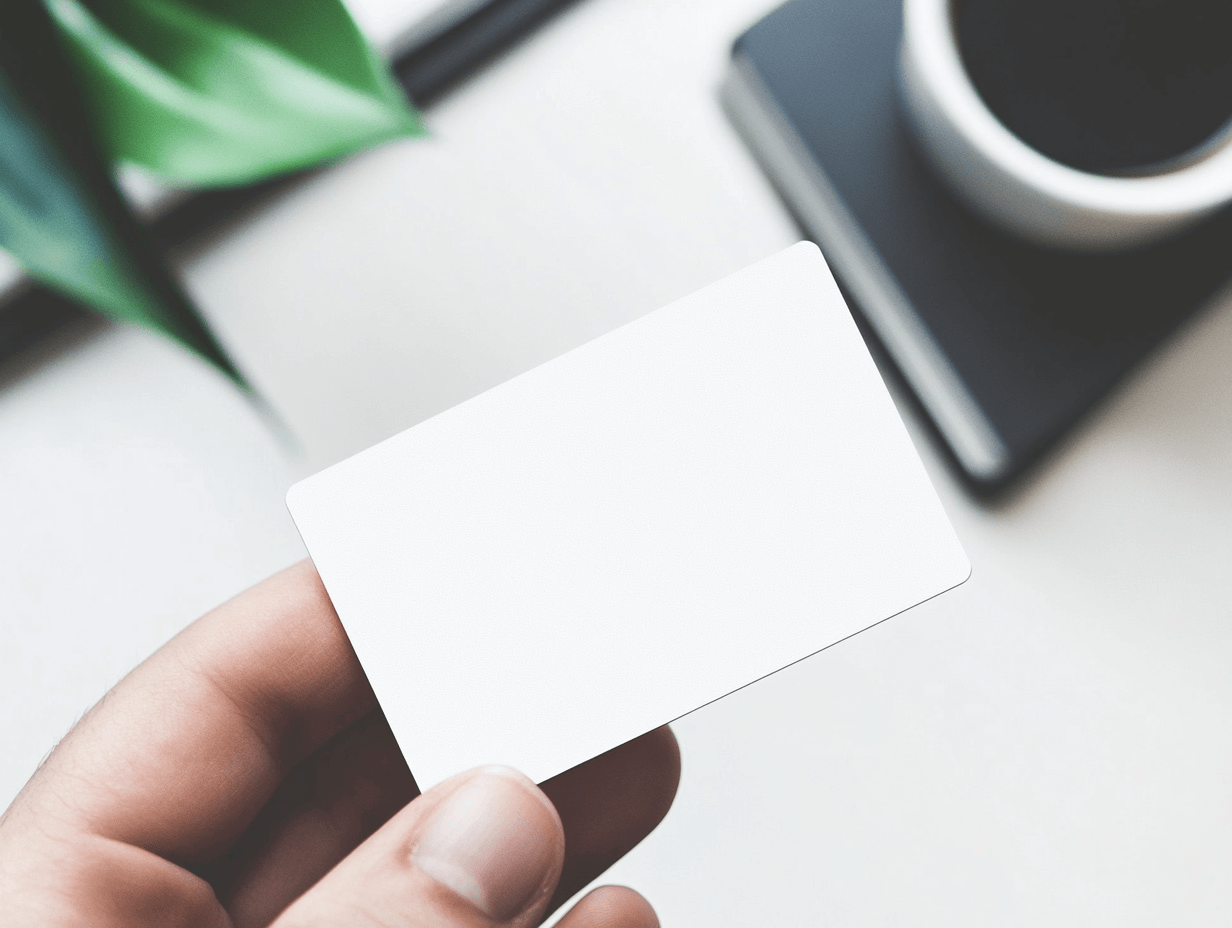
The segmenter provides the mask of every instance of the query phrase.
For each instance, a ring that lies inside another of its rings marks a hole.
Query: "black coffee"
[[[954,25],[961,54],[972,82],[991,111],[1021,139],[1053,159],[1082,170],[1110,174],[1137,174],[1186,155],[1206,142],[1232,118],[1232,0],[956,0]]]

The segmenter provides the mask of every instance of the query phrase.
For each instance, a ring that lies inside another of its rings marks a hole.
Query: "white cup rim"
[[[901,59],[904,104],[927,153],[964,198],[999,224],[1023,236],[1052,245],[1100,250],[1135,245],[1158,238],[1197,220],[1232,200],[1232,132],[1221,130],[1222,138],[1199,156],[1172,169],[1141,176],[1116,177],[1085,172],[1049,158],[1018,138],[989,110],[972,83],[960,56],[951,14],[952,0],[904,0],[904,35]],[[1001,206],[988,206],[1000,181],[1016,188]],[[959,163],[937,164],[938,158],[953,160],[957,155]],[[1055,223],[1041,213],[1056,210]],[[983,191],[968,189],[972,182],[983,185]]]

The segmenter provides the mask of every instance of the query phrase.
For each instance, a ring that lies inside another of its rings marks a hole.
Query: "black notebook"
[[[948,196],[913,149],[897,99],[897,60],[901,31],[901,0],[791,0],[738,38],[722,93],[727,113],[808,235],[822,248],[865,333],[878,341],[914,395],[971,488],[979,494],[1001,489],[1037,460],[1136,364],[1201,307],[1232,273],[1232,211],[1226,210],[1178,238],[1130,253],[1102,256],[1062,253],[1027,245],[985,225]]]

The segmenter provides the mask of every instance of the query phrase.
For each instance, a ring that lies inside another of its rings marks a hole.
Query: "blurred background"
[[[5,806],[72,723],[134,665],[204,611],[305,554],[282,500],[292,482],[798,240],[803,236],[723,114],[716,95],[735,38],[771,9],[765,0],[579,0],[554,15],[427,107],[428,137],[394,141],[301,179],[180,248],[172,255],[187,290],[229,353],[303,445],[291,452],[231,383],[197,358],[144,330],[85,319],[60,328],[0,365],[0,802]],[[610,875],[643,891],[667,925],[1157,925],[1223,921],[1232,901],[1232,618],[1232,289],[1224,288],[1008,494],[984,503],[968,494],[895,378],[888,381],[975,569],[967,585],[678,722],[685,766],[679,800],[663,826]],[[379,46],[405,26],[397,7],[352,1],[357,19]]]

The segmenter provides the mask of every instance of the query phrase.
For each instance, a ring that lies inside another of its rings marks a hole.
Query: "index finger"
[[[44,830],[57,827],[89,831],[188,865],[217,856],[236,840],[293,766],[377,705],[376,701],[313,565],[304,561],[249,590],[194,623],[126,677],[71,732],[17,798],[8,814],[10,821],[34,815]]]

